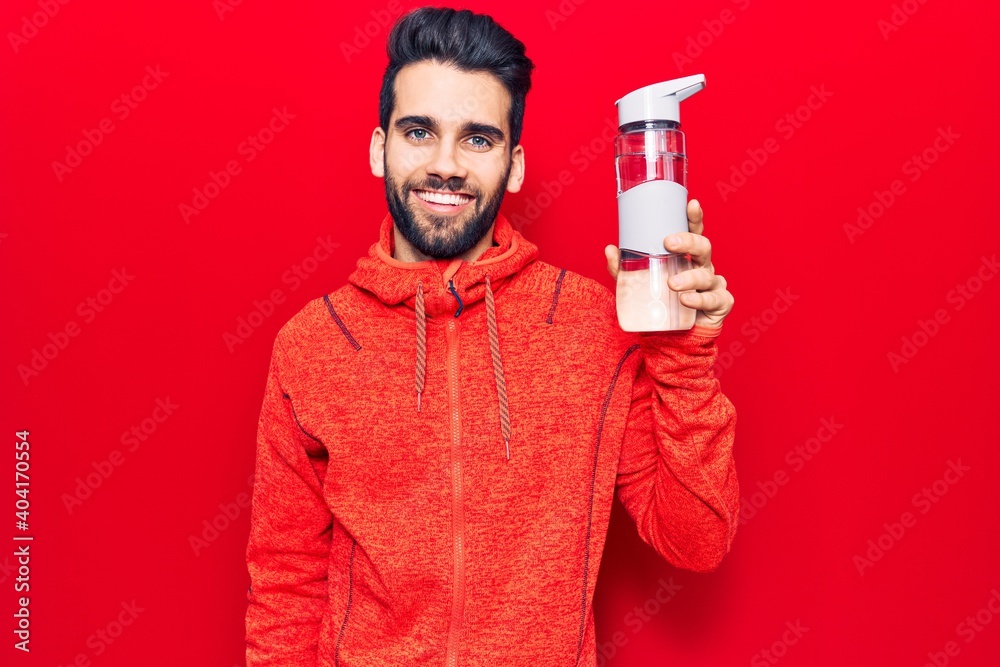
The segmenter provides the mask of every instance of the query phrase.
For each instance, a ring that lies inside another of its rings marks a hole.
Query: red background
[[[747,665],[820,665],[923,665],[932,653],[954,665],[996,665],[1000,656],[1000,618],[971,633],[959,625],[984,608],[997,586],[997,346],[992,343],[1000,280],[975,281],[976,272],[1000,249],[995,217],[1000,7],[994,2],[894,2],[781,3],[750,0],[671,4],[544,0],[530,3],[476,3],[524,41],[537,68],[525,118],[526,185],[503,203],[547,261],[611,284],[601,249],[616,240],[613,151],[600,136],[617,98],[640,85],[705,72],[708,88],[683,104],[692,196],[701,199],[716,266],[737,298],[719,347],[743,352],[716,369],[739,414],[736,454],[743,496],[762,507],[739,529],[732,552],[714,574],[675,571],[641,542],[621,508],[616,508],[596,601],[603,665]],[[0,242],[4,438],[31,431],[31,654],[13,650],[13,446],[3,458],[0,549],[1,663],[68,665],[81,653],[97,665],[242,665],[249,513],[235,504],[247,491],[268,358],[275,333],[305,302],[339,287],[373,240],[386,207],[381,183],[366,165],[388,30],[372,18],[414,3],[275,3],[247,0],[220,15],[210,0],[178,3],[68,2],[33,32],[22,20],[44,10],[34,0],[10,0],[0,11],[3,113]],[[242,169],[188,225],[178,210],[231,159]],[[284,301],[231,353],[223,337],[277,288]],[[115,128],[61,181],[52,166],[107,117]],[[123,460],[90,496],[68,511],[63,498],[118,449]],[[167,398],[179,407],[131,452],[119,439]],[[237,147],[270,122],[274,107],[295,116],[251,162]],[[26,383],[17,370],[72,321],[80,330]],[[327,236],[340,247],[297,287],[282,278]],[[111,104],[159,64],[164,77],[124,119]],[[89,322],[77,305],[98,296],[121,267],[135,277]],[[787,458],[817,435],[826,417],[843,426],[802,466]],[[111,645],[93,640],[132,600],[142,611]],[[220,505],[239,508],[239,516],[196,552],[189,540],[221,515]],[[930,504],[913,497],[943,478],[950,460],[970,468]],[[858,236],[847,233],[862,206],[876,212],[898,179],[894,201]],[[887,550],[862,573],[856,562],[880,537]],[[555,198],[542,195],[565,169],[572,179]],[[885,531],[906,512],[915,519],[897,539]],[[681,589],[661,607],[655,593],[669,579]],[[778,289],[797,297],[783,314],[772,310]],[[734,192],[719,192],[736,168],[749,174]],[[923,172],[906,163],[924,152],[935,161]],[[933,148],[939,128],[953,132],[946,151]],[[805,108],[814,86],[831,97]],[[786,622],[809,629],[799,638],[785,634]],[[764,165],[742,164],[768,145]],[[633,608],[648,603],[650,612],[639,624]],[[798,109],[799,127],[778,123]],[[361,47],[346,56],[342,45],[357,39]]]

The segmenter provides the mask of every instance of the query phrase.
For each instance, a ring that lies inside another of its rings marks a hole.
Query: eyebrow
[[[503,142],[505,138],[503,131],[499,128],[491,124],[469,121],[461,126],[460,131],[464,133],[473,133],[482,134],[487,136],[497,143]],[[402,116],[394,122],[395,129],[401,130],[414,125],[425,126],[431,129],[435,129],[439,126],[435,120],[427,116],[418,115]]]

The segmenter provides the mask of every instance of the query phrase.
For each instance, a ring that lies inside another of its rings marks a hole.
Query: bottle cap
[[[679,103],[704,88],[707,82],[703,73],[649,85],[631,92],[616,101],[619,128],[629,123],[641,121],[669,120],[679,122]]]

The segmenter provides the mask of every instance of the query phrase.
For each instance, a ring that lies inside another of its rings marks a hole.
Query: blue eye
[[[471,137],[473,144],[477,147],[483,148],[488,147],[491,145],[490,141],[484,137],[479,135]],[[480,143],[476,143],[476,139],[482,142]]]
[[[427,130],[420,128],[415,128],[411,130],[407,133],[417,139],[421,139],[426,138]],[[417,136],[416,133],[423,133],[419,136]]]

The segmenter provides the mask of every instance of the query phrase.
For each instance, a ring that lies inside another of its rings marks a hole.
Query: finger
[[[725,317],[731,310],[735,299],[728,290],[722,289],[700,292],[684,292],[679,295],[681,303],[694,309],[702,311],[708,315],[718,317]]]
[[[703,218],[703,210],[698,199],[693,199],[688,202],[687,209],[687,214],[690,232],[697,234],[703,234],[704,229]]]
[[[619,265],[619,249],[613,245],[609,245],[605,247],[605,255],[607,262],[607,267],[612,279],[617,280],[618,269]]]
[[[676,291],[693,290],[703,291],[704,290],[711,290],[717,287],[725,287],[721,285],[710,267],[702,267],[681,272],[674,276],[668,278],[668,285]]]
[[[691,232],[681,232],[667,236],[664,241],[664,247],[669,251],[675,253],[689,253],[696,266],[706,266],[710,264],[711,258],[711,242],[704,236]]]

